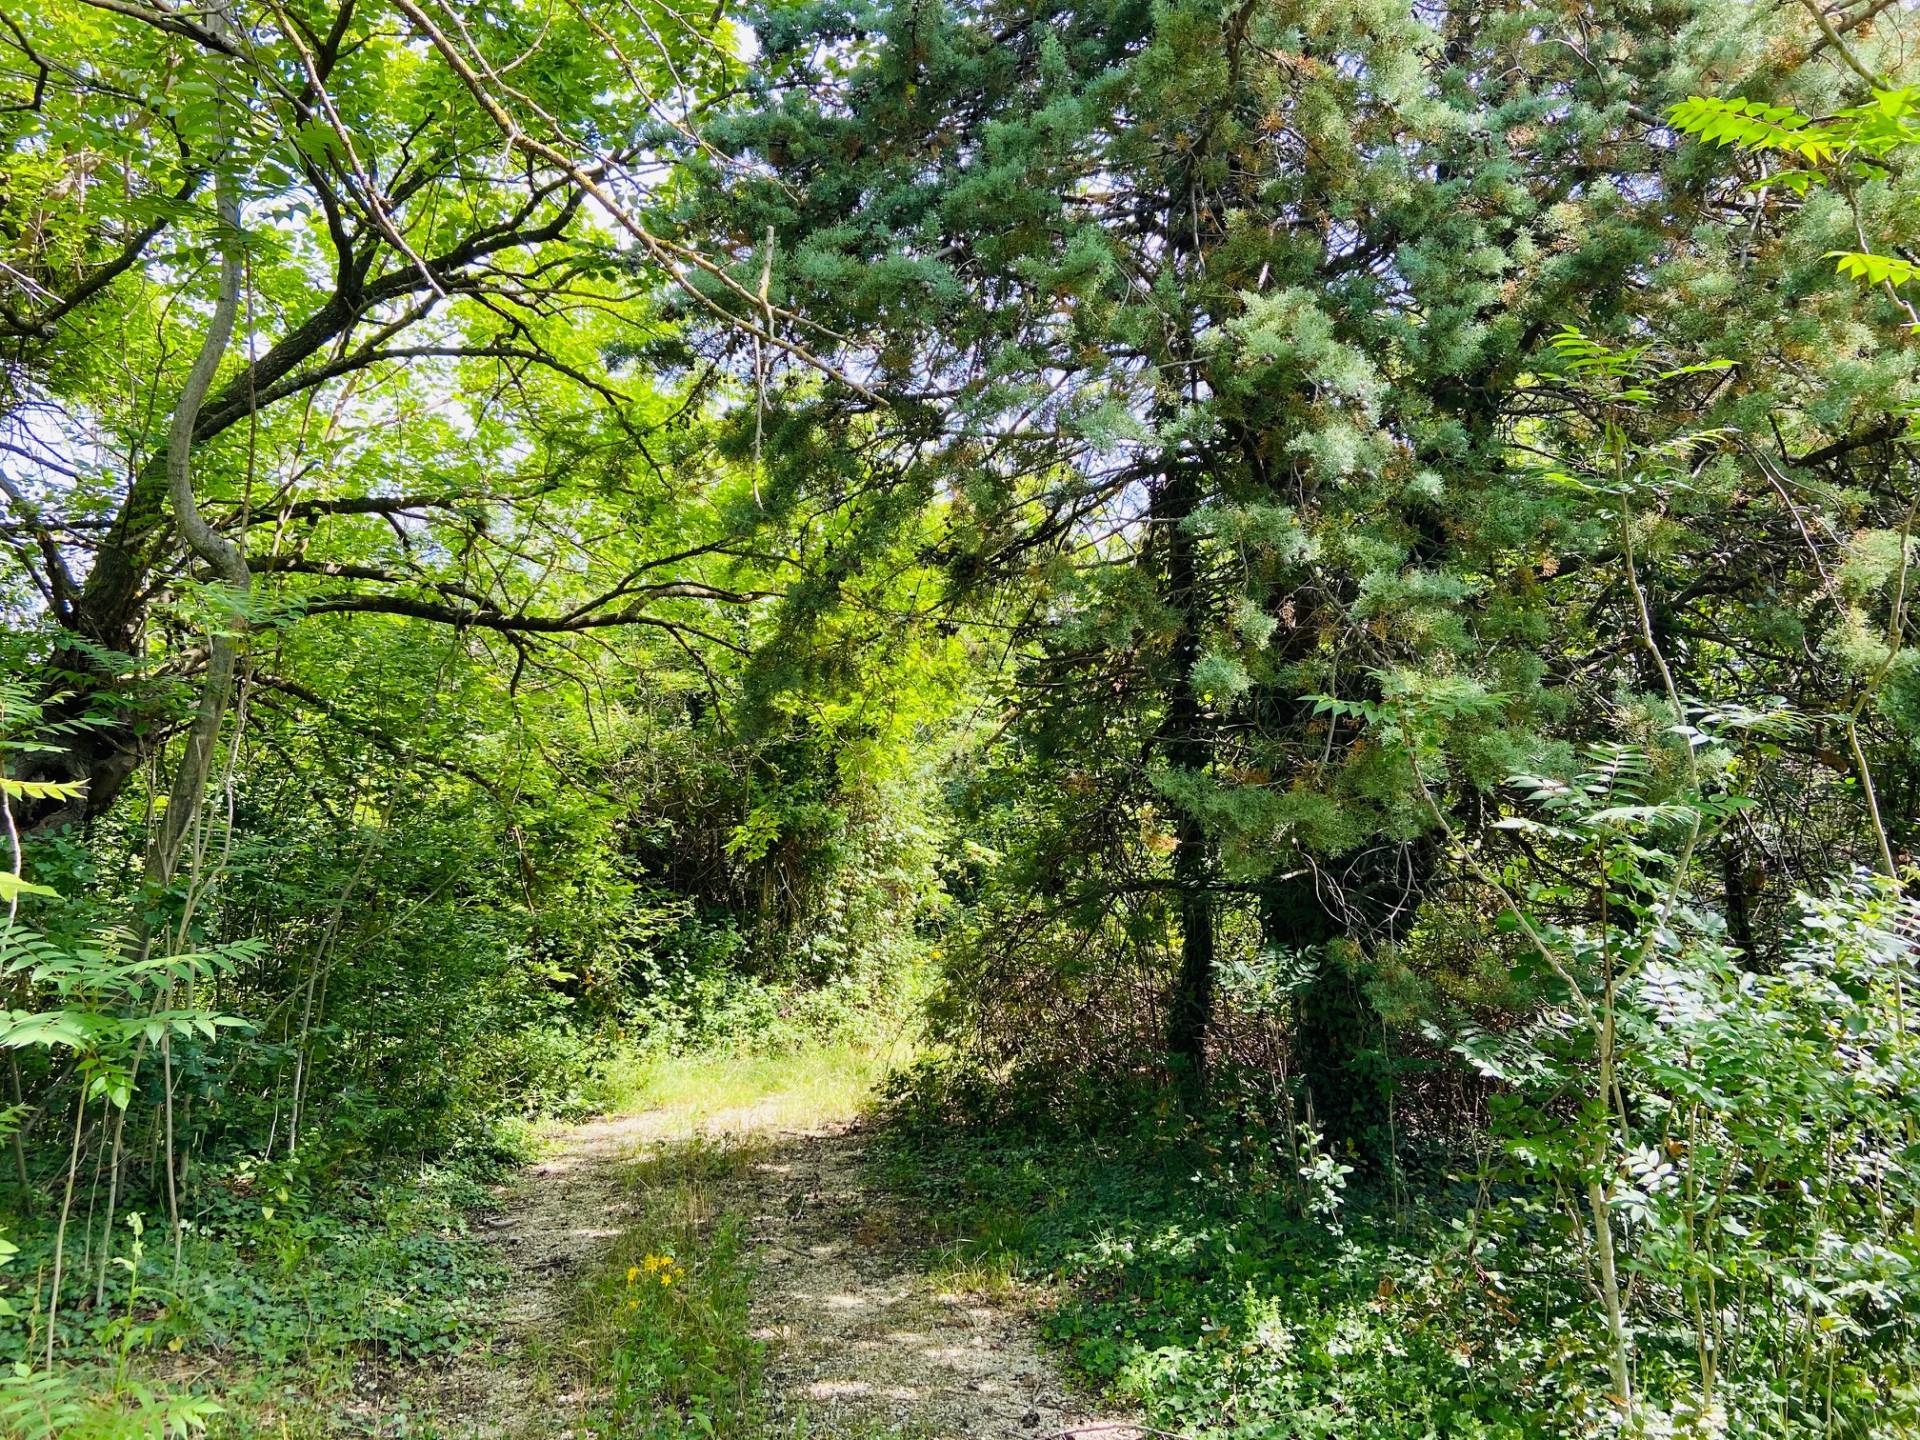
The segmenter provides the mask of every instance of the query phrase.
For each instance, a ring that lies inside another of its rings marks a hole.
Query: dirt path
[[[696,1131],[751,1145],[750,1158],[723,1186],[719,1201],[745,1218],[754,1242],[753,1334],[767,1345],[768,1437],[942,1440],[1038,1439],[1085,1425],[1090,1440],[1130,1440],[1134,1432],[1097,1416],[1040,1350],[1031,1320],[1007,1301],[942,1293],[923,1270],[921,1241],[896,1206],[873,1185],[864,1166],[865,1136],[850,1124],[798,1131],[764,1123],[773,1117],[745,1109],[705,1117]],[[573,1126],[555,1135],[548,1156],[501,1189],[499,1210],[483,1228],[510,1274],[492,1339],[434,1378],[427,1406],[443,1434],[486,1440],[591,1435],[581,1424],[594,1396],[568,1392],[568,1366],[550,1363],[573,1288],[633,1218],[636,1190],[625,1176],[632,1160],[696,1133],[686,1117],[655,1111]]]
[[[417,1381],[408,1388],[424,1392],[425,1407],[445,1434],[476,1440],[570,1435],[594,1397],[572,1391],[566,1383],[567,1368],[547,1363],[579,1278],[619,1236],[632,1214],[636,1195],[623,1174],[628,1164],[661,1137],[658,1115],[642,1114],[606,1118],[566,1127],[551,1138],[547,1155],[495,1191],[499,1206],[478,1228],[508,1273],[490,1336],[424,1385]]]
[[[744,1174],[739,1205],[748,1216],[758,1245],[755,1333],[768,1344],[768,1389],[779,1434],[804,1416],[809,1435],[911,1435],[936,1440],[1047,1436],[1102,1423],[1038,1347],[1031,1322],[1004,1301],[942,1293],[922,1271],[920,1246],[906,1217],[870,1183],[864,1163],[865,1137],[852,1127],[783,1135]],[[1102,1440],[1125,1440],[1134,1432],[1101,1426]]]

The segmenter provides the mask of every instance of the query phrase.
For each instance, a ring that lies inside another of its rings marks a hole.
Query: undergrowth
[[[930,1125],[897,1102],[875,1153],[889,1187],[925,1216],[937,1239],[928,1260],[942,1283],[961,1290],[1023,1290],[1036,1300],[1045,1332],[1077,1370],[1152,1425],[1194,1440],[1411,1440],[1432,1437],[1515,1440],[1615,1433],[1620,1427],[1585,1335],[1591,1284],[1551,1203],[1516,1193],[1500,1206],[1475,1206],[1471,1188],[1437,1184],[1411,1196],[1356,1181],[1331,1208],[1306,1215],[1281,1179],[1271,1137],[1147,1121],[1134,1131],[1092,1131],[1000,1121]],[[1818,1413],[1723,1413],[1714,1431],[1661,1431],[1751,1437],[1808,1434],[1912,1435],[1899,1404],[1882,1408],[1873,1427],[1831,1424]],[[1675,1341],[1652,1329],[1641,1338],[1649,1356]]]
[[[256,1390],[270,1393],[295,1376],[300,1390],[323,1395],[340,1388],[357,1368],[379,1371],[447,1356],[467,1342],[502,1279],[500,1264],[468,1232],[467,1213],[486,1196],[473,1173],[435,1167],[321,1187],[289,1167],[237,1167],[202,1188],[205,1205],[184,1224],[176,1265],[166,1227],[131,1211],[116,1224],[115,1234],[69,1255],[70,1275],[82,1278],[59,1313],[58,1369],[45,1370],[44,1296],[54,1241],[45,1230],[29,1230],[13,1262],[17,1294],[0,1324],[0,1342],[14,1374],[0,1392],[0,1419],[7,1434],[137,1436],[187,1433]],[[156,1371],[201,1375],[214,1366],[218,1383],[165,1388],[151,1380]]]
[[[1546,1418],[1564,1397],[1566,1349],[1555,1349],[1561,1326],[1540,1312],[1522,1329],[1506,1281],[1463,1262],[1457,1196],[1398,1197],[1344,1180],[1307,1207],[1268,1135],[1180,1123],[1150,1110],[1132,1131],[935,1114],[925,1106],[925,1074],[896,1083],[876,1156],[889,1185],[928,1219],[938,1239],[928,1258],[942,1282],[957,1289],[1036,1291],[1046,1332],[1080,1372],[1155,1426],[1187,1436],[1264,1440],[1540,1436],[1563,1433]]]

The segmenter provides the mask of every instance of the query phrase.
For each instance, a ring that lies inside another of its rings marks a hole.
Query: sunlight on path
[[[863,1164],[865,1138],[855,1127],[840,1127],[777,1136],[768,1155],[745,1171],[739,1202],[758,1241],[755,1334],[769,1345],[768,1384],[777,1435],[795,1431],[802,1416],[807,1434],[932,1437],[1043,1437],[1100,1421],[1038,1348],[1031,1322],[1006,1303],[942,1293],[920,1268],[921,1247],[905,1217],[869,1183]],[[1129,1440],[1135,1430],[1101,1426],[1101,1440]]]
[[[449,1435],[488,1440],[498,1437],[573,1434],[567,1422],[582,1411],[592,1397],[550,1389],[553,1371],[542,1361],[552,1333],[583,1270],[613,1243],[630,1218],[634,1192],[622,1176],[626,1164],[659,1136],[659,1116],[640,1114],[605,1118],[571,1126],[554,1134],[549,1153],[502,1188],[499,1211],[481,1226],[511,1275],[486,1346],[461,1357],[434,1383],[430,1406]]]
[[[1082,1426],[1099,1440],[1131,1440],[1142,1431],[1095,1414],[1041,1351],[1031,1322],[1011,1301],[945,1294],[923,1270],[923,1240],[863,1169],[865,1137],[852,1120],[874,1074],[804,1072],[771,1089],[753,1067],[701,1062],[672,1068],[632,1096],[655,1107],[555,1131],[548,1155],[501,1189],[501,1210],[482,1227],[511,1273],[490,1342],[432,1378],[426,1400],[443,1434],[485,1440],[592,1435],[582,1422],[596,1396],[571,1392],[554,1350],[571,1296],[583,1277],[637,1216],[627,1165],[654,1147],[696,1137],[753,1139],[762,1149],[723,1184],[716,1202],[744,1216],[753,1244],[753,1335],[767,1346],[768,1440],[796,1437],[925,1440],[1042,1440]]]

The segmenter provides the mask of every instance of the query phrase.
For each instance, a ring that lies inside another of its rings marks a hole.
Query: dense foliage
[[[462,6],[450,0],[30,0],[0,16],[0,766],[6,1251],[0,1414],[21,1427],[198,1428],[205,1399],[130,1379],[141,1356],[204,1350],[268,1367],[317,1353],[416,1360],[458,1345],[491,1278],[458,1217],[480,1180],[524,1154],[525,1121],[602,1104],[635,1054],[816,1043],[924,1001],[931,1059],[894,1082],[896,1161],[973,1259],[1058,1285],[1054,1328],[1088,1370],[1194,1435],[1907,1434],[1920,1426],[1920,910],[1920,638],[1914,630],[1920,88],[1905,84],[1910,8],[1872,3],[993,0],[972,6],[783,0],[697,14],[648,0]],[[651,1329],[614,1269],[586,1304],[625,1425],[749,1426],[739,1233],[677,1236],[716,1258],[691,1329]],[[83,1393],[110,1360],[112,1406]]]

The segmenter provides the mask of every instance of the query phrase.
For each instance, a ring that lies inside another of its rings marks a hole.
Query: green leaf
[[[0,871],[0,904],[9,904],[23,895],[29,895],[58,898],[58,892],[50,887],[26,881],[21,877],[9,871]]]
[[[1831,251],[1827,257],[1835,260],[1837,271],[1868,285],[1892,284],[1896,286],[1908,283],[1920,276],[1920,266],[1897,257],[1868,252]]]
[[[87,787],[86,780],[67,782],[41,781],[26,781],[0,776],[0,793],[13,798],[44,799],[73,799],[83,795]]]

